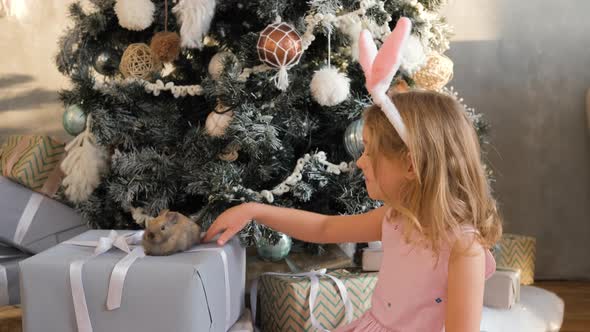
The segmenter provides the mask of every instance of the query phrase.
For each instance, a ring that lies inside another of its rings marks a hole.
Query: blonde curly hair
[[[392,201],[393,211],[404,216],[408,227],[404,227],[404,234],[407,240],[419,238],[425,240],[425,244],[438,254],[445,243],[450,243],[460,235],[462,226],[471,226],[478,231],[476,238],[484,248],[490,248],[498,241],[502,233],[502,222],[498,212],[496,202],[492,195],[481,158],[479,141],[475,130],[461,104],[451,96],[440,93],[427,91],[410,91],[402,93],[392,93],[390,97],[398,109],[408,132],[408,146],[404,143],[384,114],[378,106],[370,106],[363,115],[370,143],[367,149],[371,155],[392,159],[406,157],[412,162],[416,179],[404,184],[400,201]],[[418,237],[412,236],[413,231],[423,236]]]

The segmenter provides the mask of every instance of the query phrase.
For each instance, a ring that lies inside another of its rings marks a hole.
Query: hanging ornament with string
[[[314,100],[323,106],[329,106],[327,107],[338,105],[348,98],[350,91],[350,79],[345,74],[340,72],[337,67],[331,67],[331,27],[328,27],[328,55],[327,66],[320,69],[315,72],[311,81],[310,86],[311,94]]]
[[[164,0],[164,10],[165,16],[164,31],[156,33],[151,39],[150,48],[155,58],[162,62],[171,62],[178,58],[180,51],[180,36],[175,32],[168,31],[168,0]]]
[[[289,82],[287,70],[296,65],[299,61],[303,52],[302,41],[300,36],[292,26],[277,19],[277,23],[274,23],[266,27],[260,34],[257,44],[257,49],[260,60],[271,67],[278,69],[278,72],[275,77],[275,84],[277,88],[283,91],[287,89]]]

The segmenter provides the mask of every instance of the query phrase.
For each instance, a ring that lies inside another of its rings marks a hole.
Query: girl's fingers
[[[203,242],[209,242],[218,234],[223,231],[223,227],[221,226],[221,222],[214,222],[206,233],[205,238],[204,236]]]
[[[230,229],[226,229],[222,234],[217,241],[217,242],[219,245],[223,245],[233,237],[236,233],[235,231]]]

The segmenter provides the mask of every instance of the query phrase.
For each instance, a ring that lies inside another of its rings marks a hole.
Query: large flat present
[[[12,305],[20,303],[20,298],[19,289],[20,279],[19,262],[28,257],[29,255],[10,247],[0,246],[0,306]]]
[[[377,281],[377,273],[353,273],[343,270],[338,270],[325,275],[324,271],[289,275],[278,275],[268,274],[261,277],[257,284],[258,293],[261,331],[268,332],[291,331],[316,331],[320,328],[330,330],[347,323],[358,318],[370,308],[372,294]],[[317,294],[312,294],[313,282],[317,282]],[[310,310],[310,296],[315,299],[314,307]],[[311,313],[316,319],[318,326],[314,326]]]
[[[6,178],[0,176],[0,225],[0,241],[11,245],[29,253],[37,253],[88,230],[87,226],[80,215],[71,208],[25,187]]]
[[[490,278],[486,280],[484,292],[484,305],[491,308],[506,309],[510,309],[513,305],[519,301],[520,295],[520,270],[498,269],[500,270],[495,271]]]
[[[520,301],[514,305],[510,310],[503,309],[483,307],[480,330],[487,332],[510,332],[514,331],[523,332],[559,332],[562,326],[564,315],[564,301],[555,294],[547,290],[532,286],[521,286]]]
[[[133,256],[142,251],[140,247],[135,247],[129,252],[117,249],[134,233],[93,230],[26,260],[21,263],[21,295],[23,311],[23,328],[24,332],[54,331],[65,332],[84,331],[105,332],[119,331],[132,332],[212,331],[225,332],[240,318],[244,307],[245,267],[245,251],[236,238],[221,247],[211,243],[194,247],[195,252],[185,252],[167,256]],[[93,243],[112,244],[117,247],[95,256]],[[135,261],[128,261],[129,257],[136,257]]]
[[[7,177],[35,191],[51,196],[57,191],[60,185],[63,174],[60,169],[59,165],[65,155],[65,148],[64,144],[48,136],[31,136],[16,135],[8,137],[0,149],[0,175]]]

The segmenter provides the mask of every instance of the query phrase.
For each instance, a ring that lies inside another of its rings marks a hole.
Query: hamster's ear
[[[178,213],[174,212],[167,211],[166,214],[166,220],[169,224],[170,223],[174,225],[177,224],[178,220]]]

